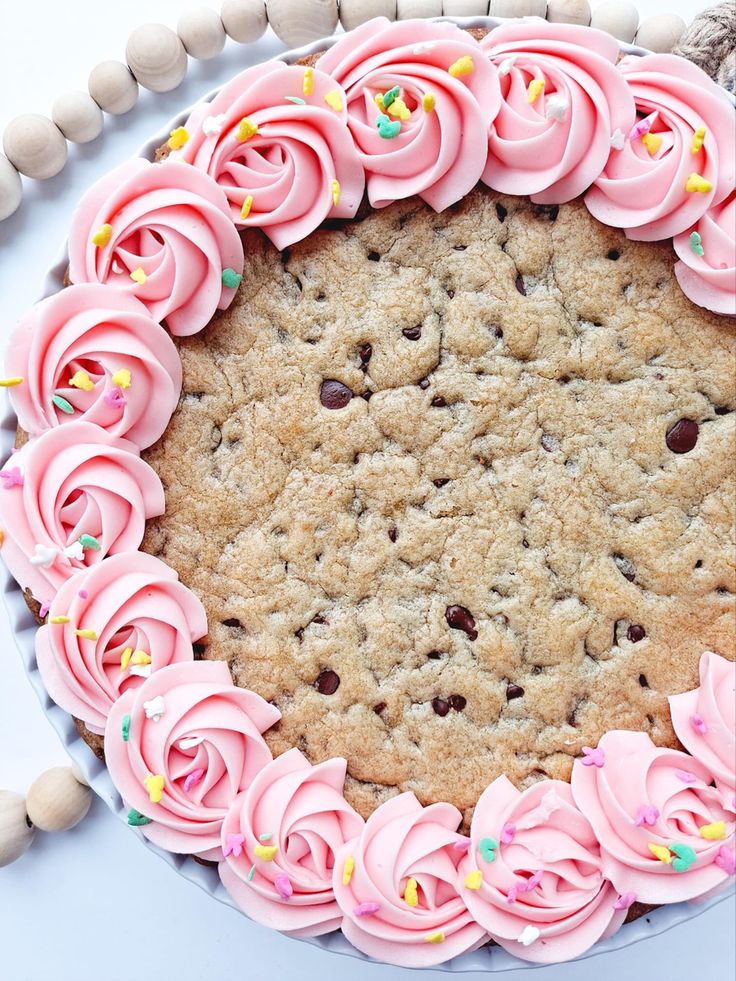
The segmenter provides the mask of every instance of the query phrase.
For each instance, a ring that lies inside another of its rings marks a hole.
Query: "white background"
[[[349,975],[352,981],[419,981],[439,976],[336,958],[255,925],[206,896],[147,851],[97,800],[88,819],[70,834],[38,837],[30,853],[0,874],[0,979],[8,981],[219,981],[226,979],[321,979]],[[84,189],[121,159],[129,156],[172,115],[245,66],[246,50],[229,42],[225,52],[212,63],[191,63],[186,83],[165,97],[145,93],[134,111],[120,119],[107,119],[103,136],[87,147],[72,149],[66,171],[52,181],[27,186],[23,207],[12,219],[0,224],[0,348],[15,321],[37,296],[43,276],[64,237],[74,203]],[[156,19],[173,26],[184,2],[177,0],[0,0],[0,132],[14,115],[27,111],[49,112],[54,96],[66,88],[85,87],[88,72],[99,60],[123,57],[127,33],[140,23]],[[651,979],[733,981],[735,969],[733,929],[734,899],[673,931],[620,952],[574,964],[548,968],[535,975],[547,981],[611,981],[631,976]],[[0,786],[23,792],[45,767],[66,762],[65,753],[42,712],[23,673],[4,612],[0,606]],[[687,0],[638,0],[642,16],[668,8],[688,19],[707,5]],[[271,34],[252,53],[258,62],[281,49]]]

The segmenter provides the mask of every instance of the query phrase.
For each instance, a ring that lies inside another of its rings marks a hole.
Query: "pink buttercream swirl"
[[[721,204],[711,207],[693,227],[675,237],[673,244],[680,261],[675,264],[675,275],[682,290],[689,299],[700,306],[720,314],[736,316],[736,191],[733,191]],[[693,243],[693,232],[697,237]],[[693,245],[701,247],[696,251]]]
[[[331,75],[347,93],[348,123],[366,173],[369,199],[374,209],[417,194],[438,212],[464,197],[479,181],[487,160],[487,131],[500,106],[500,90],[496,71],[473,38],[453,24],[414,20],[390,23],[384,18],[376,18],[344,36],[318,60],[318,67]],[[392,115],[395,105],[382,112],[375,100],[397,87],[409,118]],[[378,130],[379,115],[385,116],[385,133],[400,123],[397,135],[387,139]]]
[[[231,220],[228,202],[220,188],[205,173],[174,161],[153,164],[141,159],[130,160],[113,169],[83,196],[73,216],[69,240],[69,275],[72,283],[107,283],[139,298],[156,321],[164,322],[173,335],[192,335],[207,326],[217,309],[225,309],[234,298],[235,288],[223,285],[223,272],[228,269],[242,275],[244,258],[241,240]],[[108,225],[100,246],[92,240]]]
[[[223,859],[220,863],[220,877],[228,892],[242,910],[255,921],[293,936],[317,936],[338,928],[343,917],[334,897],[332,882],[336,854],[345,843],[361,834],[365,822],[345,800],[343,794],[346,766],[345,759],[332,759],[313,766],[294,748],[265,767],[255,778],[248,791],[238,797],[226,816],[222,830]],[[264,847],[277,849],[272,858],[256,854]]]
[[[142,552],[125,552],[77,573],[63,584],[50,606],[48,623],[36,633],[37,663],[46,689],[54,701],[72,715],[84,722],[90,731],[103,735],[110,707],[123,691],[139,686],[144,678],[170,663],[193,660],[192,643],[207,633],[206,613],[199,599],[178,580],[177,574],[157,558]],[[93,635],[80,636],[78,630],[91,631]]]
[[[280,718],[280,712],[255,693],[234,686],[227,664],[221,661],[194,661],[162,667],[135,689],[123,692],[110,710],[105,732],[105,757],[112,780],[127,805],[151,821],[140,828],[146,837],[161,847],[177,853],[196,854],[209,859],[221,858],[220,839],[224,817],[239,793],[247,789],[272,756],[261,734]]]
[[[5,535],[2,556],[15,579],[40,602],[50,602],[62,584],[79,570],[95,564],[108,555],[137,550],[143,538],[146,520],[162,514],[165,508],[164,493],[159,477],[139,456],[137,447],[126,440],[117,438],[93,423],[78,421],[49,430],[27,443],[5,465],[23,473],[22,484],[0,491],[0,525]]]
[[[711,785],[712,774],[701,762],[679,751],[656,747],[645,732],[613,731],[605,734],[599,743],[605,750],[605,765],[599,768],[583,766],[578,760],[573,767],[572,790],[575,802],[590,822],[601,846],[603,871],[622,895],[632,891],[641,902],[657,904],[678,902],[702,896],[723,885],[728,876],[715,860],[721,848],[734,850],[734,813],[724,808],[721,793]],[[721,821],[723,835],[715,838],[701,835],[700,828],[718,826]]]
[[[708,769],[715,779],[716,785],[726,793],[728,801],[733,801],[733,795],[736,790],[736,664],[711,652],[704,652],[699,663],[700,687],[694,690],[670,697],[669,701],[672,724],[679,739],[691,755]]]
[[[635,100],[640,122],[626,136],[622,150],[613,150],[606,167],[585,199],[589,211],[604,224],[623,228],[630,239],[656,241],[683,233],[697,222],[711,206],[719,204],[732,191],[736,177],[736,147],[734,109],[725,92],[700,69],[682,57],[666,54],[625,58],[618,64]],[[685,190],[692,174],[700,184],[703,190]],[[693,152],[696,133],[705,129],[701,148]]]
[[[481,42],[481,47],[500,72],[502,100],[500,111],[490,128],[488,161],[482,179],[491,188],[506,193],[529,195],[538,203],[564,203],[583,193],[600,176],[611,151],[611,138],[617,130],[628,132],[635,119],[634,102],[625,80],[615,66],[619,53],[618,42],[609,34],[573,25],[548,23],[538,18],[523,18],[494,29]]]
[[[305,85],[305,68],[275,62],[246,70],[224,86],[211,103],[198,105],[184,126],[190,138],[177,155],[211,176],[227,195],[233,221],[240,227],[260,227],[279,249],[306,237],[328,218],[352,219],[361,203],[365,184],[365,175],[346,124],[345,95],[335,80],[314,69]]]
[[[344,915],[342,930],[347,939],[361,951],[391,964],[410,967],[429,967],[482,945],[487,939],[485,930],[474,922],[457,890],[457,865],[463,853],[454,845],[464,839],[455,831],[461,820],[461,813],[449,803],[436,803],[423,808],[412,793],[404,793],[382,804],[372,813],[359,837],[345,845],[336,859],[333,882],[336,899]]]
[[[459,887],[471,913],[501,946],[522,959],[546,964],[574,958],[619,928],[627,912],[614,909],[618,895],[602,873],[600,849],[589,823],[575,805],[569,785],[559,781],[542,780],[521,793],[502,775],[485,790],[476,805],[471,828],[471,848],[459,867]]]
[[[5,365],[7,375],[23,378],[23,383],[10,389],[10,397],[21,427],[32,436],[71,420],[93,422],[117,437],[125,437],[142,449],[154,443],[163,433],[178,402],[182,376],[180,359],[171,339],[136,298],[98,283],[69,287],[35,305],[19,323],[8,340]],[[59,395],[67,404],[64,411],[52,400]]]

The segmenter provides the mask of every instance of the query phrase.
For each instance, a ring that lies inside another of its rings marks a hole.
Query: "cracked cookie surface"
[[[479,189],[439,216],[416,200],[399,203],[339,228],[322,230],[280,255],[259,232],[247,232],[244,280],[235,303],[200,335],[180,343],[185,393],[165,436],[145,457],[164,480],[168,512],[149,526],[144,547],[171,564],[205,604],[211,629],[200,656],[228,660],[235,680],[276,703],[284,718],[266,737],[276,755],[296,744],[313,762],[341,754],[348,758],[347,798],[365,815],[389,796],[410,789],[424,802],[447,799],[468,814],[486,785],[503,772],[520,787],[543,776],[568,779],[573,758],[610,728],[642,729],[660,744],[675,745],[665,696],[696,686],[698,659],[705,648],[734,658],[734,437],[736,417],[736,336],[733,323],[693,307],[674,282],[670,245],[636,243],[594,221],[580,202],[552,208]]]

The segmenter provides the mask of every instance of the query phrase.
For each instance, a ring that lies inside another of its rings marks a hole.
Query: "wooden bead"
[[[636,33],[639,21],[639,15],[635,5],[627,0],[604,0],[594,10],[591,19],[591,25],[612,35],[619,40],[628,43],[632,42]]]
[[[75,777],[70,767],[56,767],[46,771],[37,778],[28,791],[26,802],[27,813],[32,823],[41,830],[48,832],[64,831],[73,827],[85,817],[91,804],[92,796],[91,790],[80,783]]]
[[[475,16],[484,16],[488,14],[489,10],[489,4],[488,0],[443,0],[443,14],[446,16],[456,17]]]
[[[24,854],[31,845],[34,835],[34,828],[28,824],[25,800],[21,795],[8,791],[0,790],[0,868],[10,865]]]
[[[38,114],[25,114],[13,119],[6,128],[3,137],[3,149],[8,159],[19,172],[34,179],[43,180],[53,177],[63,169],[67,158],[67,144],[60,130],[49,118]]]
[[[100,63],[91,72],[88,81],[88,89],[91,96],[104,112],[114,115],[121,115],[131,110],[137,101],[139,93],[139,86],[127,65],[113,60]]]
[[[199,60],[208,60],[218,55],[225,45],[226,35],[220,16],[212,8],[203,7],[184,12],[179,19],[177,26],[177,33],[189,56]]]
[[[645,18],[639,26],[635,39],[636,44],[657,53],[668,53],[677,45],[687,26],[684,20],[676,14],[662,13]]]
[[[224,0],[221,10],[221,20],[228,36],[238,43],[250,43],[259,39],[264,33],[268,25],[265,0]]]
[[[589,26],[591,18],[591,9],[588,0],[548,0],[547,9],[547,21],[554,23],[566,23]]]
[[[397,5],[397,19],[402,20],[433,17],[440,16],[442,12],[442,0],[398,0]]]
[[[22,198],[22,184],[20,176],[16,169],[5,156],[0,155],[0,221],[12,215],[20,205]]]
[[[267,0],[267,11],[269,23],[278,37],[290,47],[297,47],[318,39],[329,37],[334,33],[338,20],[338,9],[337,0]]]
[[[52,108],[52,118],[67,140],[79,144],[90,142],[99,136],[103,127],[103,115],[101,109],[88,93],[81,91],[70,91],[59,96],[55,101]]]
[[[345,30],[349,31],[378,16],[383,16],[392,21],[396,20],[397,10],[397,0],[340,0],[339,9],[340,22]]]
[[[511,18],[533,16],[545,17],[547,4],[546,0],[491,0],[490,5],[490,15],[496,17]]]
[[[187,68],[187,54],[179,37],[165,25],[152,23],[140,26],[131,33],[126,49],[126,59],[130,69],[140,85],[153,92],[162,93],[170,91],[177,87],[185,77]]]

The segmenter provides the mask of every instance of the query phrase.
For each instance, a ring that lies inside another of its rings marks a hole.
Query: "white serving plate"
[[[70,716],[52,701],[45,690],[36,662],[34,641],[37,624],[27,607],[21,589],[0,562],[0,587],[23,665],[45,713],[69,754],[95,792],[121,821],[127,824],[127,808],[113,785],[106,768],[82,740]],[[596,945],[580,959],[588,959],[623,948],[663,933],[699,915],[724,900],[733,891],[733,887],[705,900],[664,906],[622,928],[610,938]],[[216,869],[201,865],[190,858],[165,851],[150,843],[139,830],[131,829],[148,849],[158,855],[187,880],[197,885],[217,901],[237,909],[221,883]],[[539,966],[519,960],[498,946],[482,948],[453,959],[434,969],[438,972],[500,972],[524,969],[530,970]],[[347,942],[340,931],[323,936],[302,940],[326,951],[367,961],[372,960]],[[66,242],[45,278],[40,299],[61,290],[68,262]],[[0,460],[6,460],[14,443],[17,421],[7,399],[0,421]],[[172,119],[141,148],[138,155],[151,159],[155,150],[164,143],[172,129],[183,124],[191,111],[190,106]],[[338,38],[333,37],[278,56],[277,60],[289,63],[332,46]],[[477,17],[473,18],[436,18],[451,21],[463,27],[493,28],[504,22],[497,18]],[[622,49],[628,54],[646,55],[645,49],[622,44]],[[204,98],[209,102],[219,90],[219,86]]]

